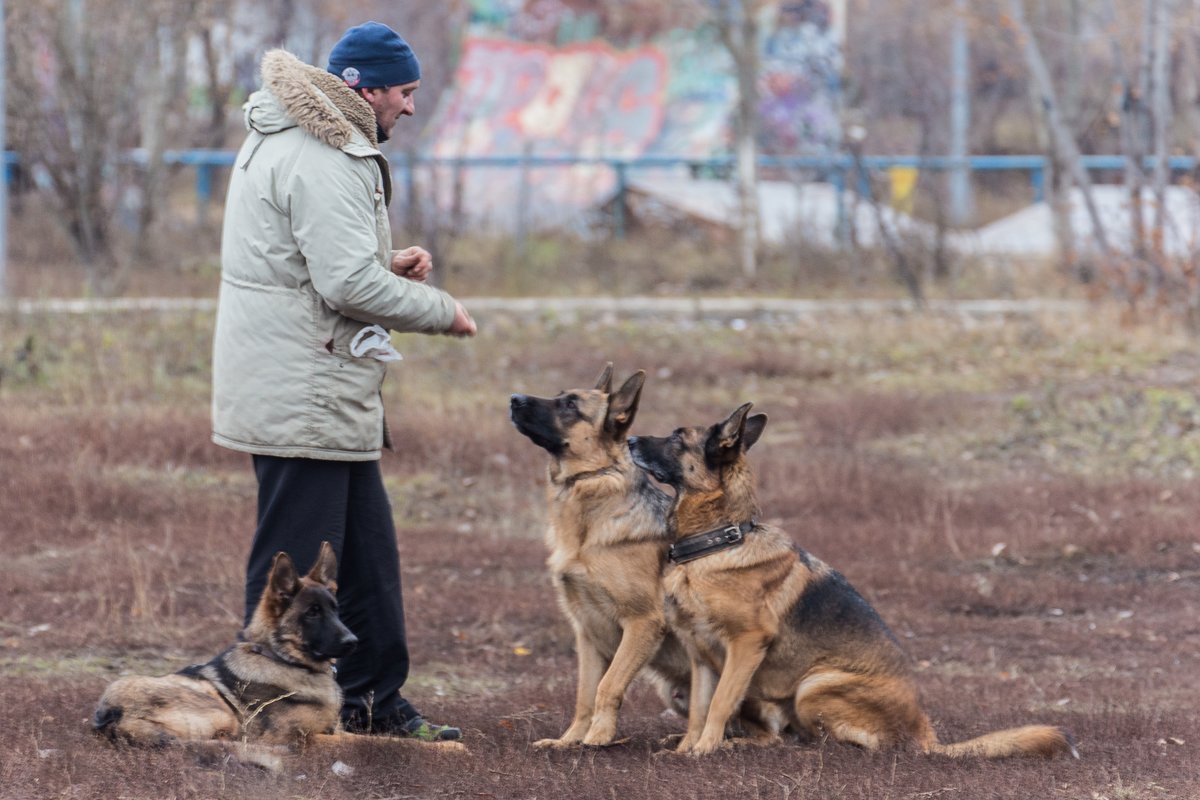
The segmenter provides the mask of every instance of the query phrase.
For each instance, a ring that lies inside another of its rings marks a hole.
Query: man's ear
[[[599,375],[595,383],[595,389],[611,395],[612,390],[613,364],[608,362]]]
[[[623,441],[635,417],[645,379],[645,374],[644,370],[639,370],[628,379],[615,394],[610,395],[607,415],[605,421],[605,430],[614,440]]]
[[[374,110],[380,90],[378,89],[364,87],[355,90],[358,95]]]

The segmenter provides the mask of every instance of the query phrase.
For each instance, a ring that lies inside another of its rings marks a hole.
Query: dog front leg
[[[610,665],[597,687],[594,716],[583,744],[598,746],[611,743],[616,735],[618,713],[628,687],[637,674],[657,650],[665,634],[665,623],[661,617],[632,620],[624,626],[620,643]]]
[[[717,682],[717,673],[700,659],[696,654],[692,652],[687,732],[676,748],[677,753],[688,753],[695,745],[702,733]]]
[[[704,755],[715,751],[721,744],[728,721],[737,710],[744,698],[752,680],[766,653],[766,644],[760,636],[743,636],[731,641],[727,648],[725,662],[699,739],[689,752],[694,755]]]
[[[604,674],[607,665],[605,659],[593,643],[584,636],[581,631],[576,631],[576,647],[578,671],[575,710],[574,718],[569,728],[558,739],[543,739],[535,742],[533,746],[541,748],[558,748],[567,747],[582,742],[591,727],[597,688]]]

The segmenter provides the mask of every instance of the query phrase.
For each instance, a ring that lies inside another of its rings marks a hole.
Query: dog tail
[[[1069,753],[1072,758],[1079,758],[1073,735],[1065,728],[1046,725],[1031,725],[996,731],[958,743],[942,744],[935,741],[926,747],[927,752],[935,753],[955,758],[968,758],[972,757],[996,759],[1018,756],[1031,756],[1052,757],[1061,753]]]
[[[101,705],[96,709],[92,719],[92,727],[95,732],[112,738],[115,727],[123,717],[123,708],[119,706]]]

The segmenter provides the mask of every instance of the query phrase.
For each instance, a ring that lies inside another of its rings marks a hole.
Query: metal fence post
[[[626,221],[625,208],[628,187],[627,176],[627,161],[613,161],[616,180],[616,192],[613,211],[614,233],[615,238],[619,240],[625,238]]]
[[[1045,166],[1043,161],[1042,165],[1032,168],[1030,174],[1031,184],[1034,194],[1034,202],[1039,203],[1044,201],[1045,193]]]
[[[836,203],[836,241],[843,247],[849,243],[850,237],[849,219],[846,206],[846,174],[845,169],[840,163],[831,173],[831,181],[835,189]]]
[[[211,201],[212,189],[213,167],[208,163],[198,163],[196,167],[197,218],[197,224],[201,226],[206,225],[208,218],[208,211]]]

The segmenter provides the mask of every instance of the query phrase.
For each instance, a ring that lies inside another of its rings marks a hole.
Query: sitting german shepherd
[[[559,602],[575,633],[578,678],[574,720],[560,738],[538,740],[534,746],[606,745],[616,736],[618,710],[628,687],[643,666],[658,684],[665,700],[681,708],[689,673],[689,660],[680,642],[668,633],[664,616],[661,572],[669,545],[666,518],[671,500],[631,463],[624,440],[637,411],[645,374],[639,370],[613,394],[611,362],[605,367],[592,389],[575,389],[547,399],[514,393],[510,402],[510,417],[518,430],[550,454],[546,542],[550,551],[548,565]]]
[[[727,722],[746,698],[780,706],[797,732],[819,733],[872,750],[913,745],[927,753],[994,758],[1021,755],[1077,754],[1070,733],[1059,727],[1036,725],[994,732],[956,744],[940,744],[928,718],[919,705],[917,689],[900,646],[873,608],[840,574],[795,545],[781,529],[760,523],[753,478],[745,454],[765,430],[766,415],[747,416],[752,404],[744,404],[723,421],[708,427],[680,428],[666,438],[634,437],[628,441],[633,461],[677,492],[670,518],[674,539],[665,578],[668,622],[689,648],[692,664],[688,728],[676,751],[701,755],[720,748]]]
[[[243,741],[250,738],[265,744],[283,744],[339,730],[342,696],[331,661],[352,651],[358,640],[339,618],[336,600],[336,558],[328,542],[323,542],[315,565],[306,576],[300,578],[289,555],[281,551],[275,556],[267,585],[249,625],[242,631],[241,640],[205,664],[194,665],[162,677],[129,676],[116,680],[104,691],[93,718],[94,730],[114,740],[147,745],[210,740]],[[249,760],[271,768],[278,768],[265,749],[251,752]]]

